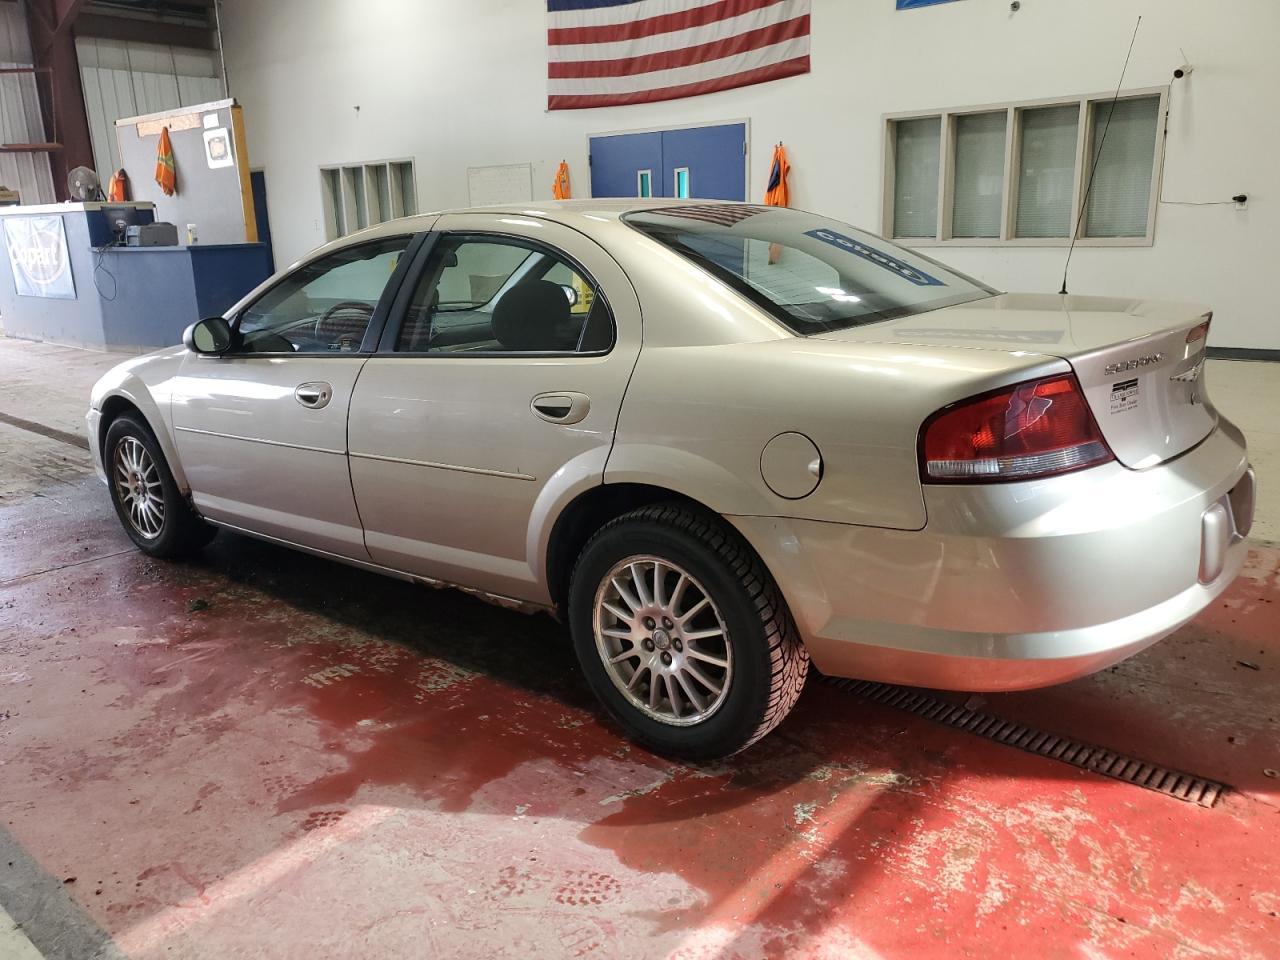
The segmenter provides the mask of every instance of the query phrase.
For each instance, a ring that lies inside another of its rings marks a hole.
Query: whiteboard
[[[527,203],[532,201],[532,164],[520,164],[468,167],[469,205],[480,206],[498,204]]]

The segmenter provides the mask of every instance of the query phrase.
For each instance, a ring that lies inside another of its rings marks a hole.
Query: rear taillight
[[[922,427],[920,447],[922,479],[927,482],[977,482],[1036,478],[1078,470],[1114,459],[1099,430],[1074,374],[1067,374],[1020,384],[955,404],[935,413]]]
[[[1187,344],[1195,343],[1207,337],[1210,325],[1210,319],[1206,320],[1190,330],[1187,334],[1185,340]]]

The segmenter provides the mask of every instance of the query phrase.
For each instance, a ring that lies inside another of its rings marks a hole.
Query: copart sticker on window
[[[894,257],[854,239],[828,229],[816,229],[808,232],[804,235],[823,241],[878,265],[919,286],[945,286],[944,282]]]
[[[1135,378],[1115,383],[1112,387],[1110,397],[1110,414],[1124,413],[1137,407],[1139,401],[1139,380]]]

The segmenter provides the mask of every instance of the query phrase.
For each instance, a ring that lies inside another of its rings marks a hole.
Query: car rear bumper
[[[1225,589],[1241,569],[1253,507],[1253,478],[1241,433],[1224,420],[1200,445],[1173,461],[1138,472],[1114,463],[1069,475],[1024,483],[925,486],[928,525],[921,531],[899,531],[822,522],[752,517],[729,517],[759,553],[781,587],[816,666],[827,674],[948,689],[1009,690],[1050,685],[1095,672],[1165,637],[1193,617]]]

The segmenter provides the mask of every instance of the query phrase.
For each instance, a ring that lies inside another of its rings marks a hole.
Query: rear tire
[[[569,619],[577,656],[592,690],[627,735],[658,753],[690,760],[709,760],[740,752],[773,729],[791,711],[803,687],[810,661],[778,588],[756,555],[734,530],[718,518],[676,503],[639,508],[606,524],[591,538],[575,565],[570,584]]]
[[[112,421],[107,431],[103,452],[103,460],[112,500],[119,518],[129,536],[142,552],[154,557],[172,559],[189,555],[206,545],[216,534],[216,529],[202,520],[179,490],[158,443],[148,426],[134,415],[124,414]]]

